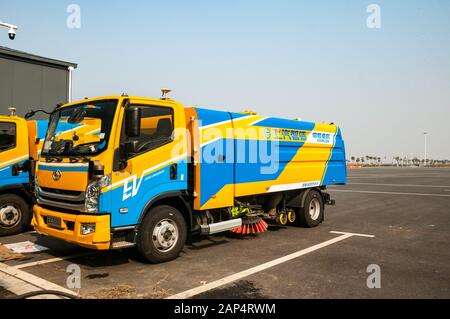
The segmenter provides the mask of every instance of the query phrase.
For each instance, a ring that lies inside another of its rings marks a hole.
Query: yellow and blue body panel
[[[19,172],[16,174],[13,173],[15,165],[23,165],[29,158],[28,135],[27,124],[24,119],[14,116],[0,116],[0,122],[10,124],[14,131],[7,134],[15,134],[15,143],[11,148],[0,151],[0,188],[6,188],[19,185],[27,184],[29,181],[29,176],[28,172]]]
[[[199,139],[200,155],[200,163],[196,169],[196,190],[195,209],[209,209],[229,206],[233,206],[236,197],[339,184],[346,184],[346,167],[345,148],[341,130],[333,124],[317,124],[303,121],[291,120],[247,114],[222,112],[196,108],[199,124],[200,135]]]
[[[0,151],[0,188],[14,188],[20,185],[24,185],[28,184],[30,180],[29,171],[25,171],[17,170],[13,168],[23,165],[31,158],[37,159],[40,148],[43,144],[38,141],[43,140],[47,126],[47,121],[26,121],[25,119],[15,116],[0,116],[0,122],[5,123],[9,123],[14,127],[15,141],[14,145],[11,148]]]

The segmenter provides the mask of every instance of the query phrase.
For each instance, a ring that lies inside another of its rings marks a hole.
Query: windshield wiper
[[[46,153],[42,153],[41,156],[43,156],[47,162],[54,162],[52,161],[61,162],[62,160],[62,158],[57,156],[53,156],[47,152]]]
[[[77,156],[81,158],[86,161],[90,161],[90,158],[79,152],[75,150],[75,147],[72,147],[68,152],[67,156],[71,156],[73,153],[76,157]]]

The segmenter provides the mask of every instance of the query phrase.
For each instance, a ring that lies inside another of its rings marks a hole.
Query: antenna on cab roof
[[[244,110],[245,111],[239,113],[243,114],[254,115],[257,115],[257,112],[250,110]]]
[[[10,112],[10,116],[16,116],[16,108],[14,107],[9,107],[8,109]]]
[[[165,88],[161,89],[162,94],[161,99],[162,100],[168,100],[169,98],[167,97],[168,93],[172,92],[172,90],[167,88]]]

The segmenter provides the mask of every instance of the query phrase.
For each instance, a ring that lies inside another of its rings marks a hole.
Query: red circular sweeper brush
[[[247,218],[242,220],[242,226],[229,230],[232,232],[238,234],[249,235],[253,234],[266,232],[268,228],[268,224],[260,217],[250,217],[252,218]]]

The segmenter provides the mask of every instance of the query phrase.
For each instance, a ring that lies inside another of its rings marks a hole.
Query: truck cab
[[[170,197],[175,204],[184,205],[182,197],[188,186],[188,177],[186,157],[186,125],[184,107],[178,103],[170,100],[152,99],[136,97],[113,96],[87,100],[66,105],[56,110],[50,118],[49,127],[37,169],[36,195],[38,204],[35,206],[33,224],[38,232],[59,238],[88,248],[99,249],[121,248],[134,242],[135,229],[151,206]],[[128,125],[137,115],[139,111],[139,128]],[[62,135],[56,136],[56,132],[63,129],[68,132]],[[173,147],[177,142],[181,147]]]
[[[24,119],[15,115],[15,110],[11,109],[11,116],[0,116],[0,236],[11,235],[16,234],[24,230],[30,223],[32,215],[31,211],[33,203],[32,190],[32,185],[34,177],[34,160],[38,159],[39,146],[41,142],[39,139],[39,134],[42,136],[46,129],[46,121],[32,121],[28,122]]]

